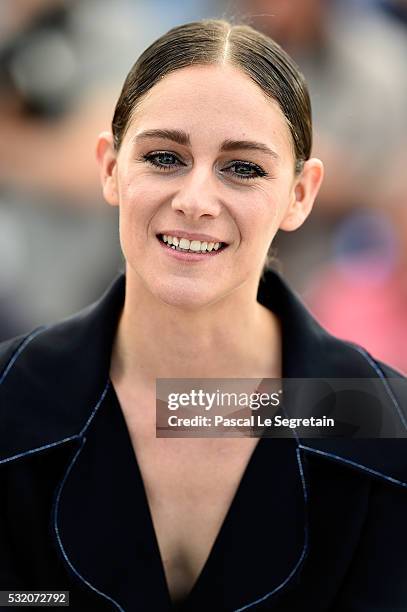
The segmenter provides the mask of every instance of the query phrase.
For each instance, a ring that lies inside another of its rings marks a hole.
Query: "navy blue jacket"
[[[112,344],[124,298],[125,284],[121,275],[99,301],[69,319],[0,344],[0,590],[69,590],[71,611],[167,612],[172,609],[159,560],[152,558],[139,528],[145,511],[129,485],[137,463],[131,464],[131,445],[118,414],[100,409],[111,393],[109,370]],[[301,439],[268,441],[276,444],[257,452],[259,471],[251,469],[250,498],[236,503],[211,558],[212,570],[199,580],[183,609],[189,612],[257,610],[331,612],[399,612],[407,610],[407,443],[405,439]],[[294,378],[372,378],[381,387],[388,413],[407,431],[407,406],[395,383],[403,377],[374,359],[360,347],[336,339],[323,330],[277,274],[269,271],[260,282],[258,300],[279,315],[283,332],[283,376]],[[288,467],[267,465],[268,450],[282,453],[293,472],[288,479]],[[243,525],[244,506],[251,500],[252,521]],[[279,499],[285,500],[276,525],[274,510]],[[113,468],[127,465],[129,459],[131,467],[125,476]],[[115,447],[115,432],[121,436],[120,448]],[[120,464],[120,452],[128,453]]]

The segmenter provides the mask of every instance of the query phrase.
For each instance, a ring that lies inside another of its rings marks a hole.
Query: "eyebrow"
[[[170,140],[184,146],[190,146],[191,144],[190,136],[185,132],[180,130],[166,129],[152,129],[139,133],[134,137],[134,141],[156,138]],[[276,160],[280,159],[279,155],[265,144],[259,142],[248,140],[234,140],[226,139],[222,144],[219,151],[228,152],[236,150],[247,150],[258,151],[269,155]]]

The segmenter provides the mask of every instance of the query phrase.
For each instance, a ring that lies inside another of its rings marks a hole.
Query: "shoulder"
[[[19,353],[24,349],[24,345],[28,343],[31,334],[27,334],[14,337],[0,343],[0,385],[5,379],[8,372],[17,358]]]
[[[39,328],[28,334],[8,340],[0,345],[0,421],[2,425],[2,434],[0,438],[0,462],[57,445],[74,438],[80,438],[95,409],[106,391],[109,380],[111,349],[124,296],[124,282],[121,276],[109,289],[101,299],[73,316],[49,326]]]
[[[48,394],[55,392],[58,396],[64,387],[75,381],[87,380],[91,386],[94,379],[100,372],[103,376],[108,372],[112,345],[119,315],[124,302],[124,276],[122,275],[116,279],[99,300],[67,318],[50,325],[39,327],[27,334],[10,339],[0,344],[0,383],[2,387],[12,385],[17,396],[21,389],[17,383],[21,378],[28,379],[30,384],[40,383],[47,384]]]

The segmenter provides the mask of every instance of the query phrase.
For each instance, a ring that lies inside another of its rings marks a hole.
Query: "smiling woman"
[[[156,437],[156,379],[364,378],[383,388],[386,409],[407,432],[405,405],[393,388],[402,377],[358,347],[331,337],[318,325],[284,281],[267,267],[268,251],[278,230],[293,231],[302,225],[311,210],[323,177],[322,161],[311,157],[311,110],[306,84],[296,65],[276,43],[250,27],[213,19],[179,26],[158,39],[140,56],[127,77],[114,114],[112,129],[101,134],[96,148],[104,197],[110,205],[119,207],[120,237],[127,268],[100,301],[70,319],[0,346],[0,407],[3,427],[0,439],[0,481],[8,501],[0,507],[0,590],[70,590],[70,608],[76,611],[234,611],[247,610],[353,612],[403,610],[407,605],[407,538],[403,524],[407,510],[407,477],[405,440],[302,439],[289,433],[281,439],[245,437]]]
[[[128,282],[147,285],[149,298],[185,308],[209,305],[214,302],[220,306],[221,297],[233,292],[233,298],[222,303],[222,308],[234,308],[250,296],[257,317],[250,316],[252,332],[258,332],[271,317],[254,300],[259,278],[271,243],[278,229],[292,230],[300,226],[310,211],[322,177],[322,163],[315,159],[308,159],[311,136],[295,146],[292,134],[305,130],[310,118],[295,115],[290,107],[290,123],[275,98],[267,97],[256,82],[238,67],[233,59],[234,39],[232,34],[227,41],[231,61],[226,61],[224,54],[209,65],[183,65],[150,82],[157,74],[157,67],[151,76],[140,68],[148,62],[149,50],[128,77],[115,114],[113,134],[107,133],[101,136],[98,149],[105,199],[112,204],[120,206],[121,243],[126,258]],[[307,93],[298,76],[298,96],[306,108]],[[179,52],[170,38],[166,56]],[[121,107],[128,109],[130,98],[133,104],[132,112],[125,114]],[[135,97],[139,88],[144,92],[140,99]],[[274,54],[285,58],[275,45]],[[212,314],[206,309],[201,322]],[[242,32],[235,34],[241,45]],[[163,247],[163,236],[171,237]],[[134,287],[132,291],[140,295],[141,289]],[[224,26],[218,24],[220,36]],[[151,86],[146,93],[146,80]],[[297,125],[289,127],[295,119]]]

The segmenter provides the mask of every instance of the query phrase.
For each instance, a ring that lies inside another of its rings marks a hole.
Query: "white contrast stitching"
[[[48,326],[41,326],[26,336],[22,342],[17,348],[10,359],[5,369],[0,377],[0,385],[2,384],[19,356],[30,342],[40,333],[45,330]],[[22,452],[7,458],[0,460],[0,465],[26,456],[68,442],[77,438],[77,433],[75,435],[37,448]]]
[[[110,386],[110,380],[109,378],[103,391],[92,412],[80,433],[55,442],[50,443],[40,447],[19,453],[10,457],[0,460],[0,465],[7,462],[50,448],[76,439],[80,439],[85,433],[96,413],[99,407],[103,401]]]
[[[384,386],[391,400],[392,401],[405,428],[407,431],[407,422],[402,412],[398,402],[390,386],[387,381],[387,378],[375,360],[374,361],[367,351],[358,345],[350,344],[351,347],[362,355],[368,362],[378,375]]]
[[[325,456],[332,457],[332,458],[356,467],[365,471],[373,475],[379,476],[391,482],[402,486],[407,488],[407,483],[398,480],[390,476],[387,476],[371,468],[368,468],[358,463],[353,461],[334,454],[323,451],[310,447],[300,444],[300,448],[312,452]]]
[[[79,578],[84,583],[91,589],[99,595],[104,597],[115,605],[120,612],[126,612],[113,598],[96,588],[77,571],[69,559],[67,554],[63,546],[59,531],[58,522],[58,511],[60,499],[62,491],[70,472],[80,453],[86,441],[86,437],[82,435],[82,441],[81,445],[75,454],[63,478],[59,487],[53,511],[54,519],[53,523],[59,547],[65,560],[71,569]],[[100,404],[100,400],[97,405],[98,407]]]
[[[293,577],[301,565],[308,551],[308,514],[307,510],[308,496],[305,477],[301,459],[300,444],[296,450],[297,461],[302,484],[305,507],[304,543],[301,555],[296,564],[288,576],[284,580],[283,582],[270,592],[258,599],[238,609],[234,610],[234,612],[240,612],[259,604],[283,588]]]
[[[108,378],[103,391],[92,412],[84,426],[79,434],[82,437],[85,433],[94,417],[101,404],[103,401],[110,386],[110,378]]]
[[[17,359],[32,339],[36,337],[40,333],[46,329],[46,326],[43,326],[36,329],[27,336],[17,348],[10,359],[5,369],[0,377],[0,385],[2,384]]]
[[[0,460],[0,465],[7,462],[41,451],[70,441],[79,438],[78,434],[69,437],[62,440],[51,443],[37,448],[22,452],[10,457]]]
[[[299,443],[299,447],[305,450],[327,457],[331,457],[331,458],[358,468],[372,475],[380,477],[388,481],[401,486],[407,488],[407,483],[386,475],[380,472],[362,465],[353,461],[337,455],[309,447]],[[396,398],[391,388],[387,382],[387,378],[378,365],[367,352],[362,347],[350,343],[346,344],[358,352],[364,357],[379,376],[379,378],[382,382],[397,411],[404,426],[407,430],[407,425]]]

